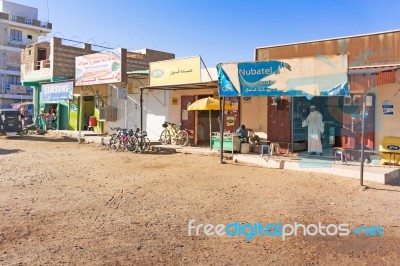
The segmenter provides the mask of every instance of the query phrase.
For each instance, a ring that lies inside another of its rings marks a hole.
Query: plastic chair
[[[262,144],[261,147],[260,155],[263,159],[264,155],[264,150],[266,150],[266,153],[270,158],[272,154],[271,153],[271,148],[270,144]]]
[[[347,166],[347,152],[344,150],[335,150],[334,159],[334,163],[336,163],[337,159],[340,158],[340,161],[343,163],[341,164],[345,163]]]

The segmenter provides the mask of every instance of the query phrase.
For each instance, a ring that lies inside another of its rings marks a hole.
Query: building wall
[[[21,81],[26,82],[32,81],[49,80],[53,77],[53,68],[51,63],[48,67],[41,67],[40,69],[36,69],[37,61],[37,52],[39,48],[46,49],[49,60],[51,61],[52,55],[49,42],[43,42],[39,43],[36,43],[33,45],[22,50],[21,53]]]
[[[170,106],[169,113],[169,120],[168,122],[179,124],[181,123],[181,96],[185,96],[204,95],[213,95],[214,91],[211,89],[203,89],[199,90],[183,90],[171,91],[169,102]],[[178,100],[178,104],[176,105],[172,105],[172,97],[176,97]],[[195,124],[198,124],[195,120]]]
[[[60,38],[53,37],[50,42],[50,50],[49,52],[50,68],[52,68],[51,78],[59,77],[70,78],[75,76],[75,57],[83,56],[89,54],[98,53],[95,46],[87,43],[81,43],[64,40]],[[127,72],[138,70],[145,70],[149,68],[149,62],[176,58],[174,54],[148,49],[144,49],[139,51],[143,53],[141,57],[136,58],[130,57],[127,58]],[[38,49],[33,49],[27,48],[22,53],[22,60],[25,65],[22,70],[22,81],[28,81],[33,80],[48,79],[47,74],[49,73],[43,73],[43,78],[41,73],[32,73],[37,71],[33,67],[36,63],[31,60],[36,60],[37,56],[33,57],[29,55],[29,50],[36,55]]]
[[[331,55],[348,53],[349,67],[358,67],[400,64],[400,30],[378,33],[365,35],[336,38],[325,40],[298,43],[256,48],[255,51],[255,60],[260,61],[301,57],[311,57],[319,55]],[[373,92],[376,96],[375,123],[375,149],[378,149],[384,136],[400,136],[400,127],[396,121],[400,118],[400,114],[397,114],[400,110],[396,103],[400,102],[400,93],[395,93],[400,89],[399,84],[400,84],[399,71],[396,71],[396,83],[392,83],[378,86],[367,92]],[[362,92],[365,88],[374,86],[366,75],[353,76],[349,80],[350,88],[352,92]],[[382,100],[393,100],[394,104],[394,115],[383,115],[382,108]],[[252,110],[249,115],[259,116],[263,114],[256,114],[256,110]],[[381,77],[384,79],[390,78],[390,75]],[[256,108],[251,105],[250,109]],[[246,113],[244,108],[242,113]]]
[[[23,5],[3,0],[0,0],[0,11],[2,12],[11,14],[16,16],[32,18],[33,19],[38,19],[38,9],[36,8]]]
[[[92,50],[91,51],[91,46],[85,44],[84,47],[76,47],[62,44],[62,39],[58,38],[52,38],[50,43],[51,51],[50,59],[50,63],[53,69],[53,77],[60,77],[73,78],[75,75],[75,57],[81,56],[97,52]]]
[[[396,70],[396,79],[397,83],[392,83],[379,86],[373,90],[376,94],[376,103],[375,112],[376,116],[375,123],[375,148],[378,149],[382,143],[383,137],[400,137],[400,123],[397,122],[400,121],[400,70]],[[394,106],[393,111],[393,115],[384,115],[382,108],[382,101],[389,100],[393,101]]]
[[[372,34],[359,36],[354,36],[324,40],[268,47],[256,48],[255,55],[255,60],[258,61],[278,59],[284,59],[298,57],[312,57],[320,55],[332,55],[348,53],[349,59],[349,67],[354,67],[374,65],[396,64],[400,64],[400,46],[398,45],[400,42],[400,30],[389,32]]]
[[[127,71],[144,70],[150,69],[149,68],[149,62],[152,62],[166,60],[174,59],[175,55],[174,54],[150,49],[140,49],[142,50],[132,51],[133,52],[134,52],[142,54],[143,58],[142,59],[128,58],[127,59]]]
[[[251,129],[254,132],[267,132],[267,109],[268,97],[251,97],[251,100],[245,100],[241,97],[240,106],[240,123],[245,124],[247,128]]]
[[[9,90],[9,85],[20,85],[15,77],[15,76],[20,77],[20,71],[21,49],[32,43],[37,42],[39,35],[43,35],[52,31],[45,25],[41,25],[37,19],[38,17],[38,9],[33,7],[22,5],[7,1],[0,1],[0,17],[3,21],[0,24],[0,98],[11,98],[21,100],[19,95],[14,94],[13,92]],[[10,30],[18,30],[22,32],[21,41],[17,40],[10,40]],[[30,96],[26,99],[30,100],[33,98],[28,94],[25,96]],[[26,19],[26,17],[32,20],[29,23]],[[8,101],[2,101],[3,103]]]
[[[152,91],[144,90],[143,95],[143,130],[147,131],[148,137],[152,140],[158,140],[163,129],[162,125],[164,122],[169,120],[168,112],[169,108],[169,92],[165,91],[157,90]],[[140,128],[140,90],[134,90],[133,93],[128,93],[127,104],[127,129],[133,128],[132,129]],[[125,127],[125,100],[117,99],[117,92],[115,88],[111,88],[110,95],[110,105],[117,108],[117,121],[111,121],[107,124],[111,127]]]

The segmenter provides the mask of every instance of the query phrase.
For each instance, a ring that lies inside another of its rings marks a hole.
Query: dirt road
[[[21,139],[0,139],[0,265],[51,265],[55,264],[90,265],[149,265],[153,264],[196,265],[258,265],[265,264],[380,265],[395,265],[400,263],[400,187],[367,183],[369,189],[361,191],[357,180],[337,176],[269,169],[233,163],[220,164],[217,157],[163,153],[157,154],[142,154],[116,153],[61,137],[28,136]],[[365,225],[370,229],[374,225],[383,228],[382,235],[370,236],[351,234],[347,236],[323,236],[319,234],[315,236],[292,235],[283,240],[281,236],[257,235],[246,241],[246,236],[206,235],[200,224],[226,225],[238,221],[237,225],[263,223],[284,224],[348,224],[350,229]],[[192,226],[199,228],[199,236],[193,228],[188,237],[188,224],[193,218]]]

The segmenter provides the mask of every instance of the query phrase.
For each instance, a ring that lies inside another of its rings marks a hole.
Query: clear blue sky
[[[149,48],[174,53],[178,58],[196,55],[201,55],[207,66],[214,67],[217,63],[250,61],[254,60],[254,51],[256,47],[353,35],[400,29],[400,0],[383,0],[379,1],[367,0],[289,0],[283,1],[269,0],[114,0],[11,0],[9,1],[39,8],[39,20],[49,20],[53,25],[51,36],[79,40],[113,48],[120,47],[131,49]]]

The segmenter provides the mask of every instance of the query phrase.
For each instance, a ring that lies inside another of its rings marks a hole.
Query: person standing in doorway
[[[323,118],[322,114],[316,110],[315,106],[310,106],[310,113],[306,119],[302,121],[302,127],[304,127],[308,126],[308,153],[310,154],[314,154],[316,153],[322,156],[323,154],[322,150],[321,135],[324,131],[324,127]]]

